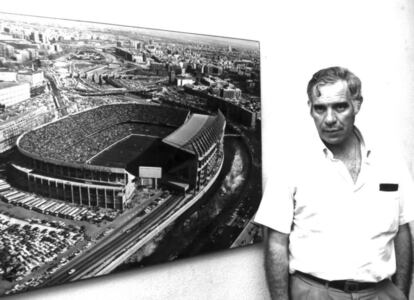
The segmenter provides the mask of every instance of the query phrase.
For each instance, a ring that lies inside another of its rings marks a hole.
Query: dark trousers
[[[407,299],[400,289],[395,286],[390,280],[387,280],[378,284],[374,288],[370,288],[357,292],[345,292],[335,288],[327,287],[324,285],[311,279],[304,277],[299,274],[294,274],[290,276],[290,300],[323,300],[327,299],[332,300],[401,300],[407,300]]]

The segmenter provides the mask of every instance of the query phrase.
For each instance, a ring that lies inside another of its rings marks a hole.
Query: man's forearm
[[[272,299],[282,300],[289,299],[289,277],[288,268],[289,264],[288,257],[288,235],[274,231],[267,228],[265,260],[265,266],[267,282]]]
[[[396,273],[394,277],[394,282],[403,292],[407,297],[409,292],[411,282],[412,262],[412,246],[410,230],[408,224],[405,224],[400,226],[396,237],[394,241],[395,247],[397,268]]]

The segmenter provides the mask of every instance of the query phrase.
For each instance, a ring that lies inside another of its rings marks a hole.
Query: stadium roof
[[[175,131],[165,138],[164,137],[163,142],[170,145],[187,151],[193,154],[195,154],[194,150],[191,144],[192,139],[196,136],[201,132],[202,132],[204,128],[209,126],[215,121],[216,117],[214,116],[205,115],[197,114],[193,114],[184,124]]]

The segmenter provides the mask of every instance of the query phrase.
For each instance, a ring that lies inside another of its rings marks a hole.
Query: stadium
[[[183,192],[198,193],[220,169],[223,158],[223,143],[226,120],[219,110],[216,115],[192,114],[188,110],[163,106],[127,103],[120,103],[102,106],[70,115],[53,122],[41,126],[20,136],[17,142],[18,155],[10,165],[9,175],[11,183],[22,189],[44,196],[86,206],[124,210],[127,206],[130,196],[135,189],[136,182],[153,185],[158,183]]]

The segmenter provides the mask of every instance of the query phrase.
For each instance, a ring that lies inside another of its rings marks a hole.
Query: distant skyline
[[[82,20],[65,19],[50,17],[4,12],[0,11],[0,18],[9,21],[19,21],[29,23],[33,23],[46,26],[51,26],[72,27],[75,25],[81,29],[93,30],[112,29],[124,30],[128,32],[137,32],[137,33],[159,37],[179,39],[192,41],[197,40],[205,42],[213,42],[225,45],[230,45],[233,47],[241,47],[259,51],[259,42],[251,40],[229,37],[215,36],[198,33],[194,33],[173,31],[166,29],[156,29],[127,25],[106,23]]]

